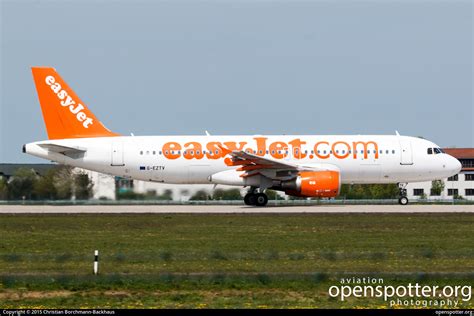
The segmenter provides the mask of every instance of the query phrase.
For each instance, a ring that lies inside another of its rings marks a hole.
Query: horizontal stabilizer
[[[49,143],[45,143],[41,144],[37,144],[41,147],[48,150],[49,151],[66,155],[76,154],[83,153],[87,151],[85,148],[75,147],[71,147],[60,145]]]

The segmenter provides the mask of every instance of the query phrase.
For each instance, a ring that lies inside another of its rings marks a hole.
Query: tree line
[[[30,168],[18,168],[8,182],[5,178],[0,178],[0,199],[5,200],[68,200],[74,198],[80,200],[90,199],[93,195],[93,184],[86,173],[78,172],[74,172],[72,167],[64,166],[57,166],[46,171],[45,175],[38,175],[36,171]]]

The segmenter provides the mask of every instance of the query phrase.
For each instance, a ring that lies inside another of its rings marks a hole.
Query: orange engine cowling
[[[340,190],[340,173],[337,171],[331,171],[306,171],[300,172],[296,178],[292,180],[283,182],[281,186],[285,193],[290,195],[304,197],[334,197],[338,195]]]

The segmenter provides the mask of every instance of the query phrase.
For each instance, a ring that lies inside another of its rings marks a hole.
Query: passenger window
[[[392,150],[392,154],[395,154],[395,150]]]
[[[389,150],[386,150],[386,154],[389,154]]]
[[[159,155],[162,155],[162,151],[159,151]]]
[[[140,155],[143,155],[143,151],[140,151]]]

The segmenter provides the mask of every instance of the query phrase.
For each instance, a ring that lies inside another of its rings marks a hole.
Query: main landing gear
[[[407,183],[399,183],[398,185],[399,189],[399,193],[400,197],[399,197],[398,201],[400,205],[407,205],[409,201],[407,197],[407,188],[406,190]]]
[[[257,193],[255,188],[253,188],[245,195],[244,199],[244,203],[247,205],[252,206],[264,206],[268,203],[268,198],[266,194],[262,192]]]

